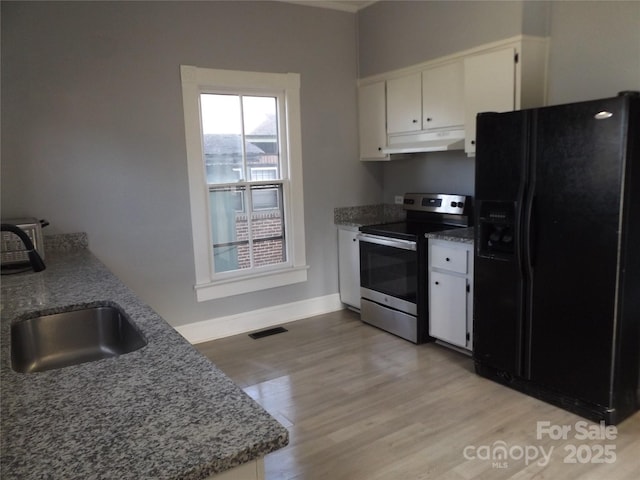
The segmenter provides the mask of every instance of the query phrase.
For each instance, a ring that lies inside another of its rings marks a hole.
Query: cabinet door
[[[422,106],[423,130],[459,126],[464,125],[464,80],[463,61],[453,63],[429,69],[422,72]]]
[[[422,107],[422,89],[421,72],[413,74],[398,78],[391,79],[387,81],[387,134],[406,132],[419,131],[422,127],[421,115]]]
[[[431,271],[430,275],[429,296],[429,334],[434,337],[464,348],[467,342],[467,279],[464,277]]]
[[[358,90],[359,120],[360,159],[384,160],[390,157],[382,153],[382,149],[386,144],[386,106],[385,81],[375,83],[361,86]]]
[[[339,227],[338,232],[339,281],[340,298],[342,302],[355,308],[360,309],[360,270],[358,232]]]
[[[465,152],[475,154],[476,120],[476,115],[481,112],[491,111],[495,112],[514,111],[516,90],[515,59],[516,50],[512,47],[502,49],[488,53],[471,56],[464,59],[464,91],[465,113]]]

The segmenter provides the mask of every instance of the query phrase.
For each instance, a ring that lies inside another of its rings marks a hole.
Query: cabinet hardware
[[[450,261],[450,258],[447,257],[445,260],[448,262]]]
[[[414,124],[419,122],[415,119],[411,121],[413,122],[411,123],[415,123]]]
[[[436,280],[435,285],[439,285],[439,282],[437,281]]]

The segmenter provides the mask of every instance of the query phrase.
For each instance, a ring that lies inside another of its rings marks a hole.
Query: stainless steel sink
[[[148,343],[143,336],[121,310],[113,306],[101,306],[30,318],[13,324],[11,328],[11,355],[12,367],[16,372],[29,373],[55,369],[121,355],[140,349]]]

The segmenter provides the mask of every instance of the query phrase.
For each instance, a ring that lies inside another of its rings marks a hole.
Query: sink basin
[[[122,310],[113,306],[99,306],[92,308],[87,308],[31,318],[13,324],[11,328],[11,355],[12,367],[16,372],[29,373],[50,370],[121,355],[137,350],[146,345],[147,341],[127,317]]]

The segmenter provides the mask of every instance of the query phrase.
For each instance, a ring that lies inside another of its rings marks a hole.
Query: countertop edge
[[[425,236],[428,239],[438,240],[442,240],[460,243],[474,245],[474,227],[467,227],[465,228],[460,228],[442,231],[438,232],[434,232],[426,233]]]

